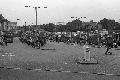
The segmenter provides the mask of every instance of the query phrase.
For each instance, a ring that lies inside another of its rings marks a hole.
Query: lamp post
[[[24,33],[26,30],[26,20],[23,26],[24,31],[23,29]],[[21,19],[16,19],[17,21],[21,21]],[[20,26],[19,27],[20,29]]]
[[[41,7],[33,7],[35,9],[36,17],[36,28],[37,26],[37,9]],[[26,7],[30,7],[32,6],[24,6]],[[46,8],[48,7],[43,7]]]
[[[20,19],[15,19],[18,21],[20,21]]]
[[[73,20],[74,18],[76,19],[79,20],[80,18],[77,17],[71,17]],[[81,17],[82,18],[82,17]]]
[[[17,29],[20,29],[20,23],[19,26],[17,22],[17,27],[16,25]],[[16,19],[18,23],[20,20],[20,19]]]

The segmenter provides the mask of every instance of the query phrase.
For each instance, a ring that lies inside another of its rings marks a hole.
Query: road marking
[[[97,73],[97,75],[106,75],[106,73]]]
[[[90,73],[88,72],[78,72],[81,73]]]
[[[22,68],[13,68],[16,70],[20,70]]]
[[[59,71],[57,70],[51,70],[49,71],[55,72]]]
[[[6,53],[4,54],[8,54],[10,53]]]
[[[114,74],[105,74],[107,75],[114,76]]]
[[[66,71],[54,70],[48,70],[36,69],[22,69],[18,67],[19,68],[6,67],[0,67],[0,68],[4,68],[16,70],[28,70],[32,71],[30,70],[34,71],[38,71],[49,72],[47,71],[52,72],[62,72],[71,73],[69,72],[74,73],[82,73],[86,74],[84,73],[89,74],[101,75],[112,76],[120,76],[120,74],[113,74],[101,73],[94,73],[86,72],[80,71],[82,72],[76,71],[71,72],[73,71]]]
[[[7,67],[7,69],[15,69],[12,67]]]
[[[60,72],[65,72],[70,73],[72,71],[62,71]]]
[[[63,64],[68,64],[66,62]]]
[[[35,71],[41,71],[43,69],[35,69]]]
[[[5,56],[7,55],[3,55],[1,56]]]
[[[7,55],[10,56],[16,56],[14,55]]]

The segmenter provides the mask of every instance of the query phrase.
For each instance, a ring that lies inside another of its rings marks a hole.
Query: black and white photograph
[[[120,80],[120,0],[0,0],[0,80]]]

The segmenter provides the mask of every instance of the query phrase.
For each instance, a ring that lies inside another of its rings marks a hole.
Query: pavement
[[[106,55],[104,54],[106,50],[103,46],[103,48],[97,48],[91,47],[90,52],[91,50],[91,58],[93,58],[97,60],[98,62],[98,64],[76,64],[75,60],[79,57],[82,58],[84,54],[83,53],[83,47],[78,45],[69,45],[64,43],[48,42],[47,43],[45,46],[41,47],[41,49],[35,49],[25,44],[20,43],[18,39],[16,38],[15,38],[13,43],[8,44],[8,46],[4,47],[1,46],[0,61],[0,80],[24,80],[120,80],[120,53],[119,55],[120,51],[118,48],[118,50],[112,49],[113,55]]]

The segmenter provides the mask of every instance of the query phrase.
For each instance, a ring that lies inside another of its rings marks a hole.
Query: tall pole
[[[32,7],[34,8],[35,8],[36,18],[36,27],[37,25],[37,9],[41,7]],[[24,6],[26,7],[30,7],[32,6]],[[48,7],[43,7],[46,8]]]
[[[26,32],[26,23],[25,21],[24,31]]]
[[[25,25],[26,27],[26,23],[25,21]]]
[[[37,26],[37,7],[35,7],[36,17],[36,28]]]

